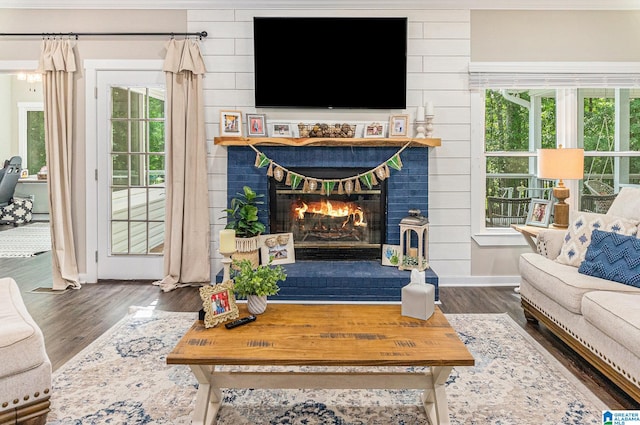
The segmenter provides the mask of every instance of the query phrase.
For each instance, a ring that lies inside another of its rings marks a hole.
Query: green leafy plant
[[[262,194],[258,194],[248,186],[243,186],[243,193],[236,193],[236,197],[232,198],[230,208],[222,210],[228,214],[222,218],[227,218],[227,222],[226,229],[232,229],[236,231],[236,236],[242,238],[250,238],[258,235],[265,231],[265,225],[259,221],[258,216],[259,211],[258,206],[265,203],[259,199],[265,196]]]
[[[277,294],[280,290],[278,282],[286,280],[286,275],[283,268],[279,265],[273,267],[271,264],[261,265],[254,269],[250,260],[245,259],[240,261],[233,261],[234,267],[231,278],[235,281],[234,290],[239,298],[245,298],[249,295],[267,296]]]

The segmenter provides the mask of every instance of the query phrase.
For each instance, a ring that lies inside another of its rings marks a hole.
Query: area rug
[[[8,230],[0,231],[0,258],[25,257],[31,257],[43,252],[51,250],[51,240],[49,223],[31,223],[33,224],[23,225]]]
[[[195,313],[175,313],[140,309],[130,314],[54,373],[49,424],[190,424],[198,384],[187,366],[166,366],[166,356],[197,317]],[[603,403],[548,354],[506,314],[488,315],[461,314],[446,316],[476,359],[476,366],[455,368],[447,384],[451,424],[582,424],[601,424],[601,410],[605,409]],[[429,424],[419,401],[420,390],[223,390],[223,404],[219,412],[218,425],[300,424],[363,425],[406,425]]]

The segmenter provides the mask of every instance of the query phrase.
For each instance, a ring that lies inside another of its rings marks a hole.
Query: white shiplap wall
[[[256,16],[407,16],[409,21],[407,96],[408,110],[391,112],[414,114],[417,106],[432,100],[435,106],[434,137],[442,138],[442,146],[430,150],[429,204],[430,234],[430,264],[442,279],[448,280],[458,277],[469,277],[471,268],[470,201],[470,98],[468,88],[468,67],[470,59],[470,10],[305,10],[285,9],[273,10],[222,9],[218,10],[188,10],[188,31],[207,31],[209,35],[201,44],[208,72],[205,79],[205,107],[208,154],[210,202],[210,214],[212,226],[212,269],[214,273],[221,268],[218,251],[218,232],[223,228],[222,211],[226,206],[226,148],[213,145],[213,137],[219,135],[219,110],[239,110],[245,113],[257,112],[253,105],[253,62],[252,19]],[[258,112],[267,114],[267,121],[278,119],[288,120],[325,119],[364,121],[387,120],[390,112],[364,111],[301,111],[293,110],[262,110]],[[295,52],[282,47],[289,55],[282,65],[296,65]]]

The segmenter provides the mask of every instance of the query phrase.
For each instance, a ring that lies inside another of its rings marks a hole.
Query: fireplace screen
[[[320,193],[319,188],[315,192],[305,193],[299,188],[295,190],[271,178],[269,183],[270,191],[269,206],[270,214],[270,233],[293,233],[297,259],[329,259],[333,260],[362,259],[373,259],[380,258],[381,245],[384,239],[385,207],[386,198],[385,193],[386,182],[383,181],[370,189],[363,185],[360,192],[348,194],[338,194],[337,190],[328,195]],[[330,178],[339,179],[355,175],[366,170],[338,168],[340,169],[302,169],[290,170],[301,174],[325,179]]]

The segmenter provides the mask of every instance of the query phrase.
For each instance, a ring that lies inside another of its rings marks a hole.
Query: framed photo
[[[261,235],[259,243],[260,244],[261,262],[263,264],[267,264],[271,261],[272,265],[295,263],[295,255],[293,239],[293,233],[283,233],[279,234],[271,234]]]
[[[292,137],[292,129],[291,124],[287,123],[274,123],[270,125],[271,132],[270,130],[270,135],[273,137]]]
[[[204,323],[206,328],[214,327],[218,324],[234,319],[238,318],[239,314],[238,308],[236,304],[234,293],[234,284],[232,280],[214,285],[205,285],[200,288],[200,295],[203,302],[203,306],[205,313]]]
[[[242,115],[240,111],[220,111],[220,135],[223,136],[242,137]]]
[[[381,123],[374,122],[365,126],[363,136],[365,138],[385,138],[385,124]]]
[[[381,264],[384,266],[393,266],[397,267],[399,265],[400,251],[400,245],[395,245],[383,244],[382,249]]]
[[[246,117],[249,137],[262,137],[267,136],[266,123],[266,114],[247,114]]]
[[[548,227],[550,219],[552,206],[551,204],[551,200],[539,199],[532,199],[529,206],[528,214],[526,224],[529,225],[543,227]]]
[[[400,115],[392,115],[390,119],[389,130],[389,137],[407,137],[408,135],[409,115],[405,114]]]

